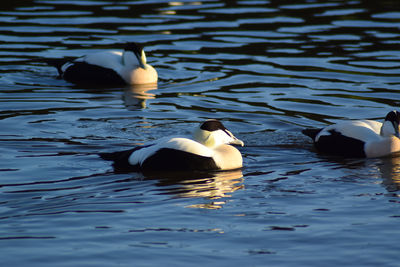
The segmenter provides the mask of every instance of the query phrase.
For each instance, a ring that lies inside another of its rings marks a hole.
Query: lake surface
[[[308,138],[300,134],[303,128],[324,126],[343,119],[382,119],[388,111],[400,108],[400,8],[398,0],[366,1],[197,1],[191,2],[141,1],[3,1],[0,6],[0,262],[2,266],[317,266],[399,266],[400,256],[400,157],[372,159],[340,159],[317,154]],[[138,173],[115,173],[110,163],[99,158],[96,153],[121,150],[169,135],[189,134],[199,123],[208,118],[218,118],[246,145],[241,149],[244,159],[244,169],[229,172],[191,175],[163,174],[148,176]],[[129,41],[144,43],[148,61],[158,70],[160,80],[157,87],[91,88],[73,85],[57,78],[57,71],[43,61],[116,48]]]

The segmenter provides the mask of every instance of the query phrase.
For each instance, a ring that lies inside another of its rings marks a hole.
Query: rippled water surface
[[[1,1],[0,15],[0,261],[3,266],[201,266],[399,266],[400,209],[399,202],[400,158],[342,160],[317,154],[301,130],[306,127],[320,127],[342,119],[382,119],[388,111],[400,107],[400,7],[397,0],[369,1],[199,1],[191,2],[141,1]],[[120,150],[168,135],[187,134],[206,118],[218,118],[247,145],[241,149],[245,167],[238,171],[210,174],[161,174],[148,176],[138,173],[114,173],[111,164],[98,158],[97,153]],[[120,47],[129,40],[144,44],[148,60],[158,71],[160,79],[157,87],[91,88],[73,85],[58,79],[56,70],[45,63],[46,59],[60,58]]]

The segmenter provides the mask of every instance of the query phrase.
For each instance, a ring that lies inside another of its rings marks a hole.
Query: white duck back
[[[80,61],[99,66],[106,68],[113,69],[118,72],[123,66],[122,58],[123,52],[121,51],[103,51],[101,52],[93,53],[80,58],[75,61]]]
[[[322,136],[331,135],[329,131],[334,130],[341,133],[342,135],[364,141],[376,140],[380,140],[380,131],[382,127],[382,123],[377,121],[369,120],[357,120],[353,121],[344,121],[325,127],[316,137],[315,142]]]
[[[181,137],[166,137],[158,140],[154,143],[149,145],[148,147],[144,147],[132,153],[129,158],[129,163],[133,165],[139,164],[143,164],[143,162],[154,154],[161,149],[166,148],[173,149],[190,153],[206,157],[212,157],[214,153],[211,149],[193,140],[187,138]]]

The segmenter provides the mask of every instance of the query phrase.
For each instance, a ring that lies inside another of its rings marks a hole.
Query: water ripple
[[[0,190],[0,243],[6,244],[3,261],[10,266],[37,263],[53,266],[61,262],[69,266],[82,265],[83,261],[95,266],[132,265],[161,265],[168,261],[177,266],[196,266],[198,262],[209,264],[263,265],[266,261],[275,266],[300,265],[367,265],[384,266],[395,265],[399,247],[396,237],[399,197],[399,157],[376,159],[338,159],[317,154],[310,141],[299,132],[305,127],[320,127],[342,119],[381,119],[387,112],[400,107],[399,14],[395,1],[293,1],[175,1],[53,1],[39,0],[31,3],[14,1],[0,12]],[[230,173],[170,174],[114,173],[110,164],[96,156],[100,152],[126,149],[168,135],[187,135],[200,122],[208,118],[218,118],[247,145],[241,149],[245,168]],[[160,80],[157,86],[104,88],[75,86],[57,78],[57,70],[47,65],[43,59],[79,56],[104,49],[121,48],[128,40],[144,44],[148,61],[157,68]]]

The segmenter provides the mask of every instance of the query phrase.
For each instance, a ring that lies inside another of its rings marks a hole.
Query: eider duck
[[[244,146],[243,142],[235,137],[220,121],[213,119],[204,122],[193,132],[193,139],[178,137],[165,137],[154,142],[125,151],[99,154],[103,159],[114,161],[113,165],[115,170],[130,171],[206,171],[229,170],[237,169],[242,167],[242,156],[238,149],[229,144]]]
[[[142,46],[136,43],[128,43],[123,51],[114,51],[116,50],[98,52],[81,57],[71,61],[65,60],[53,63],[57,68],[59,73],[59,77],[76,84],[112,85],[141,84],[156,83],[158,79],[157,71],[150,65],[146,61],[146,56]]]
[[[397,111],[392,111],[387,114],[383,123],[371,120],[353,120],[340,122],[321,129],[306,129],[301,132],[312,138],[315,146],[319,152],[338,156],[349,157],[365,157],[369,158],[385,156],[400,151],[400,138],[399,133],[400,113]]]

